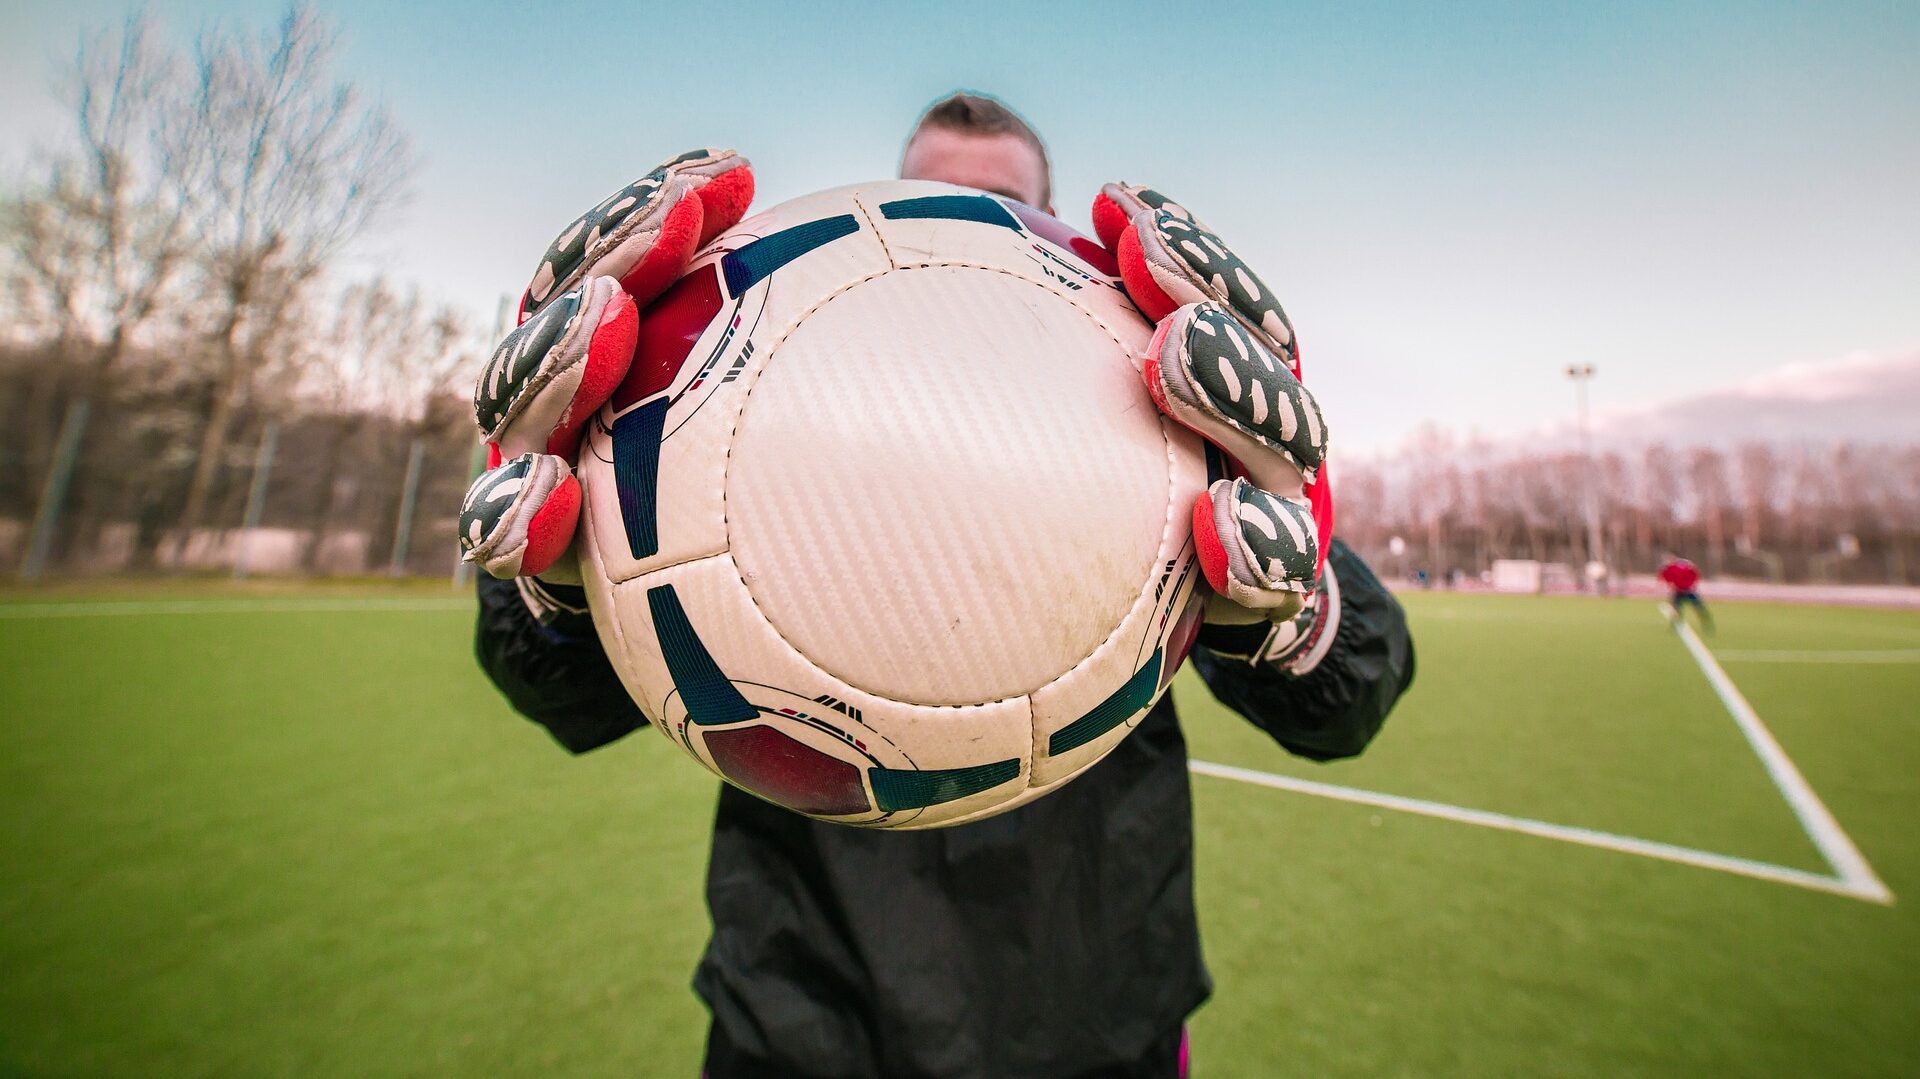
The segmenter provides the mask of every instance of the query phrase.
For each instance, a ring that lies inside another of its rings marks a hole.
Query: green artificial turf
[[[312,592],[262,585],[240,592],[18,593],[0,605],[0,1073],[34,1075],[697,1075],[705,1016],[686,985],[706,930],[700,886],[716,782],[653,737],[572,759],[507,710],[472,667],[469,613],[439,589],[379,590],[383,605],[350,610],[367,587]],[[1920,837],[1920,663],[1798,664],[1731,658],[1744,650],[1920,649],[1920,617],[1888,612],[1723,603],[1717,609],[1726,669],[1899,900],[1891,907],[1666,861],[1207,777],[1194,778],[1201,916],[1217,994],[1194,1020],[1195,1075],[1910,1075],[1920,1071]],[[1825,864],[1691,660],[1647,602],[1421,595],[1407,596],[1421,659],[1417,685],[1365,758],[1321,767],[1292,759],[1183,675],[1177,691],[1196,758],[1825,872]]]

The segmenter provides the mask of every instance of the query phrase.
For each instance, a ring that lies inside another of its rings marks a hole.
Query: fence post
[[[496,341],[503,339],[515,324],[518,297],[510,293],[502,293],[498,300],[493,337]],[[454,590],[461,590],[473,579],[474,567],[464,559],[464,553],[456,540],[454,564],[449,582]],[[470,457],[467,479],[470,485],[486,469],[489,445],[483,439],[474,444]]]
[[[269,480],[277,446],[278,422],[268,420],[263,430],[253,469],[253,473],[235,556],[233,571],[234,580],[244,579],[248,572],[247,562],[254,532],[262,519]]]
[[[404,576],[417,497],[417,491],[425,450],[425,439],[416,437],[411,444],[388,574],[395,577]]]
[[[464,588],[472,579],[473,565],[464,560],[464,552],[460,547],[456,538],[454,566],[451,577],[451,587],[456,590]],[[479,441],[474,444],[470,457],[468,473],[469,484],[484,471],[487,459],[488,445],[483,441]]]
[[[37,581],[44,573],[58,519],[68,492],[80,445],[89,418],[90,402],[84,398],[70,401],[63,418],[53,459],[50,463],[33,523],[21,570],[21,577],[28,582]]]

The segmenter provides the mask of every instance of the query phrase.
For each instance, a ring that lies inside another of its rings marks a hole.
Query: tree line
[[[1668,552],[1691,558],[1708,574],[1788,581],[1920,584],[1920,445],[1750,441],[1730,446],[1655,444],[1585,454],[1463,440],[1430,427],[1393,453],[1375,460],[1335,463],[1339,535],[1393,573],[1424,571],[1439,580],[1455,569],[1474,577],[1503,557],[1582,565],[1590,559],[1588,482],[1604,560],[1617,573],[1653,573]]]
[[[0,437],[0,557],[24,558],[37,524],[52,566],[130,568],[182,565],[196,540],[234,527],[266,446],[281,445],[260,524],[307,529],[313,537],[299,564],[318,569],[331,530],[378,531],[413,446],[428,445],[434,476],[452,476],[453,491],[435,491],[433,507],[457,505],[473,437],[452,387],[478,363],[487,341],[471,316],[385,278],[345,279],[342,258],[353,244],[395,217],[415,164],[409,141],[388,112],[334,73],[334,28],[306,7],[293,7],[271,29],[219,26],[182,45],[146,16],[85,35],[55,87],[70,123],[64,144],[43,153],[0,202],[0,291],[9,329],[0,346],[0,406],[9,418]]]

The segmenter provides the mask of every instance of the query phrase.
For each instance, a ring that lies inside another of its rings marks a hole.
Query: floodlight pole
[[[515,323],[516,298],[513,294],[503,294],[499,297],[493,338],[497,340],[503,339]],[[457,590],[465,587],[472,578],[473,565],[465,560],[463,549],[456,544],[451,580],[452,587]],[[488,444],[482,439],[474,444],[468,471],[468,480],[470,484],[485,470],[488,458]]]
[[[454,564],[451,577],[451,586],[457,590],[465,587],[472,578],[473,565],[464,559],[464,550],[456,543],[454,553]],[[488,444],[484,441],[476,441],[471,452],[468,473],[469,484],[480,476],[485,469],[488,458]]]
[[[1591,440],[1588,386],[1596,371],[1592,364],[1577,364],[1566,367],[1567,377],[1573,381],[1576,392],[1582,464],[1584,515],[1586,519],[1589,562],[1605,563],[1597,509],[1597,496]]]

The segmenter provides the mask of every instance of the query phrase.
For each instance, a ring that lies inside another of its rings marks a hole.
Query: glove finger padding
[[[1218,481],[1195,502],[1193,525],[1202,568],[1215,592],[1233,603],[1277,618],[1291,615],[1319,576],[1324,544],[1305,490],[1325,462],[1326,430],[1316,402],[1282,360],[1220,304],[1211,301],[1183,306],[1161,321],[1144,359],[1143,374],[1151,396],[1163,412],[1228,452],[1249,477]]]
[[[635,303],[611,277],[593,277],[580,287],[562,294],[509,334],[496,349],[476,387],[474,402],[476,421],[495,452],[494,462],[528,453],[554,454],[570,458],[575,454],[586,422],[618,387],[632,361],[637,341],[638,317]]]
[[[552,566],[571,545],[581,505],[580,488],[565,460],[551,454],[525,453],[483,473],[470,487],[458,518],[463,560],[480,566],[499,579],[538,574]]]
[[[695,251],[740,220],[753,197],[754,181],[749,161],[732,150],[699,149],[679,155],[617,191],[564,229],[546,251],[522,300],[519,317],[524,322],[550,300],[589,275],[611,276],[640,304],[646,304],[679,277]]]
[[[490,447],[489,469],[470,488],[457,523],[465,559],[501,579],[547,573],[552,580],[567,575],[581,502],[580,488],[567,463],[576,455],[586,423],[619,386],[633,360],[638,335],[638,306],[651,300],[679,277],[696,250],[739,221],[753,198],[754,183],[749,161],[730,150],[700,149],[679,155],[621,189],[570,224],[550,245],[520,303],[518,326],[496,349],[475,387],[475,418]]]
[[[1161,321],[1149,345],[1143,369],[1150,393],[1162,411],[1234,456],[1258,485],[1276,494],[1297,495],[1303,484],[1314,481],[1324,461],[1328,433],[1316,401],[1288,366],[1220,304],[1210,301],[1183,306]]]
[[[1094,206],[1095,227],[1103,242],[1114,252],[1128,296],[1150,319],[1159,320],[1179,306],[1211,299],[1222,304],[1249,330],[1261,336],[1298,376],[1293,329],[1274,293],[1232,250],[1182,206],[1149,188],[1118,183],[1105,185]]]
[[[1240,606],[1266,613],[1269,618],[1286,618],[1296,613],[1317,580],[1320,552],[1312,511],[1304,498],[1284,498],[1258,488],[1243,478],[1217,480],[1197,498],[1193,510],[1193,531],[1201,568],[1214,592]]]
[[[1123,183],[1106,184],[1092,206],[1094,226],[1101,241],[1114,253],[1126,291],[1139,310],[1157,322],[1184,305],[1210,299],[1222,305],[1234,319],[1282,361],[1297,381],[1302,375],[1297,337],[1275,294],[1231,249],[1184,207],[1151,188]],[[1313,511],[1322,567],[1333,534],[1334,510],[1329,474],[1323,460],[1306,471],[1305,495]]]
[[[475,385],[475,420],[489,444],[489,468],[470,487],[458,519],[459,537],[466,560],[503,579],[551,571],[572,545],[582,496],[566,460],[575,455],[586,423],[618,387],[633,359],[639,322],[634,302],[611,277],[595,277],[559,296],[502,340]]]

